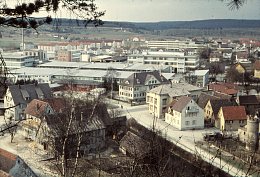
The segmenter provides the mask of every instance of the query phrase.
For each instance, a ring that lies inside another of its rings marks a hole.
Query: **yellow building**
[[[237,73],[243,74],[247,71],[246,70],[240,63],[238,63],[235,65],[235,69],[239,72]]]
[[[256,60],[254,64],[254,77],[256,78],[260,78],[260,60]]]
[[[208,100],[208,101],[205,107],[204,106],[204,111],[205,119],[211,122],[212,123],[214,123],[216,118],[217,118],[218,113],[221,107],[226,106],[234,106],[234,103],[231,102],[227,99],[215,99],[213,100]]]

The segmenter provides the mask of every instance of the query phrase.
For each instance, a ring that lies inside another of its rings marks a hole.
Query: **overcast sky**
[[[228,0],[224,0],[224,2],[217,0],[96,0],[96,3],[100,10],[105,10],[106,12],[105,16],[102,18],[103,20],[120,21],[143,22],[171,21],[195,20],[208,19],[260,19],[260,0],[249,0],[238,10],[229,10],[227,3]]]

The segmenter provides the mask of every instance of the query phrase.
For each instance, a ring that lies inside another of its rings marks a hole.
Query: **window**
[[[196,125],[196,120],[193,120],[192,123],[192,125]]]
[[[185,125],[187,125],[188,126],[190,122],[189,121],[185,121]]]
[[[166,105],[167,99],[168,98],[166,98],[162,100],[162,104],[165,105]]]
[[[233,122],[233,120],[226,120],[225,123],[227,123],[232,124]]]

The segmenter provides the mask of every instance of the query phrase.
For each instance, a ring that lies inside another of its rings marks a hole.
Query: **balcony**
[[[199,112],[199,109],[197,108],[189,108],[191,109],[186,109],[186,113],[195,113]]]

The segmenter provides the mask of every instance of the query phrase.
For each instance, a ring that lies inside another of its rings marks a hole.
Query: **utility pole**
[[[113,97],[113,74],[110,76],[112,76],[111,81],[111,100]]]
[[[26,50],[25,49],[24,38],[24,28],[22,28],[22,51]]]

